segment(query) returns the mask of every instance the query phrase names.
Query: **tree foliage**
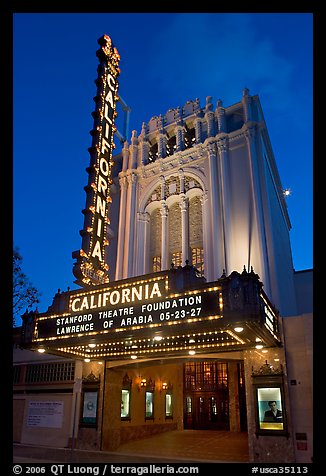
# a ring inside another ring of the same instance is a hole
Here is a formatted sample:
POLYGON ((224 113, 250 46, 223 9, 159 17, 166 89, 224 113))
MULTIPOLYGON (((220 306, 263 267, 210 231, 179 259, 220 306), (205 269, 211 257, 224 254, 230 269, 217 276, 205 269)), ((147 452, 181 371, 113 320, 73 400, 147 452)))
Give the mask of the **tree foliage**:
POLYGON ((35 304, 39 303, 39 298, 40 294, 37 289, 33 286, 31 282, 22 269, 22 263, 23 259, 16 246, 13 251, 13 326, 17 326, 17 318, 19 319, 22 313, 23 309, 27 310, 32 308, 35 304))

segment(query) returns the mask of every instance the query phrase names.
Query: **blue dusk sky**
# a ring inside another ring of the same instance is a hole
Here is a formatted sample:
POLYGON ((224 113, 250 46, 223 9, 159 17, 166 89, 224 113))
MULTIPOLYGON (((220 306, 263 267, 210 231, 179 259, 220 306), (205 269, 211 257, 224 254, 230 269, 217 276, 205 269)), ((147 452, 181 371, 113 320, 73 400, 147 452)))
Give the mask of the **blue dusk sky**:
MULTIPOLYGON (((243 88, 249 88, 250 94, 259 96, 283 188, 292 190, 286 200, 292 227, 290 233, 294 270, 312 269, 313 260, 313 13, 15 13, 13 28, 13 240, 23 257, 23 270, 41 294, 38 310, 45 313, 58 289, 79 288, 74 284, 72 252, 81 248, 79 231, 83 228, 86 197, 84 189, 88 179, 86 168, 89 164, 90 131, 93 127, 94 98, 96 90, 98 38, 105 34, 110 36, 120 55, 119 94, 131 109, 128 140, 133 129, 140 133, 142 123, 198 97, 203 108, 207 96, 212 96, 214 107, 218 99, 227 107, 241 100, 243 88)), ((117 128, 122 132, 123 114, 118 104, 117 128)), ((122 149, 117 139, 116 153, 122 149)))

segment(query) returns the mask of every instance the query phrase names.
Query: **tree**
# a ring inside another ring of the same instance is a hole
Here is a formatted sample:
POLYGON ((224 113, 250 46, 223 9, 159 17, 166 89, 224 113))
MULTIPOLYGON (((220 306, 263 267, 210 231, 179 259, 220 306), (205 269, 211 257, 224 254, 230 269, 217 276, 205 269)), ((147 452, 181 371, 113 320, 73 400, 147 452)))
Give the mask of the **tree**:
POLYGON ((32 284, 30 280, 22 270, 22 263, 23 259, 19 252, 17 247, 14 247, 13 254, 13 327, 17 326, 17 320, 21 315, 21 311, 25 308, 30 309, 36 304, 40 302, 39 299, 40 294, 36 288, 32 284))

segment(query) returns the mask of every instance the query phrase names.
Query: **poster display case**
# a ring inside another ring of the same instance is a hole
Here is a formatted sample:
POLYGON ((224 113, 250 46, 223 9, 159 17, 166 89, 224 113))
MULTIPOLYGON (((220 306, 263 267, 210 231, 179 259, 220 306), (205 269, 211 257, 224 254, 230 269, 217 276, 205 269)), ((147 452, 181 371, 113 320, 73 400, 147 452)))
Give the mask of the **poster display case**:
POLYGON ((266 360, 266 364, 261 367, 258 371, 253 371, 252 376, 254 391, 255 410, 256 430, 256 435, 288 435, 286 412, 286 407, 284 395, 284 390, 283 373, 282 368, 274 369, 266 360))

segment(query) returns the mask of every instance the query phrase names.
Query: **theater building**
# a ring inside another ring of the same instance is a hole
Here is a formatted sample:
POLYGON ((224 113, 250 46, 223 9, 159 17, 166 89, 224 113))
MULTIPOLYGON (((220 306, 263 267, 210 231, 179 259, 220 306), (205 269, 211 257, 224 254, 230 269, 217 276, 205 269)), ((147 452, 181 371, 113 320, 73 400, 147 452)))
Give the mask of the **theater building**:
POLYGON ((113 451, 125 442, 166 431, 189 429, 221 430, 227 432, 247 432, 250 461, 275 462, 275 452, 279 462, 312 462, 312 270, 294 272, 289 235, 291 226, 284 194, 259 98, 245 89, 236 104, 225 107, 220 99, 214 104, 210 96, 202 107, 197 99, 152 118, 124 142, 120 153, 113 155, 114 122, 118 97, 119 55, 108 36, 99 39, 97 92, 89 167, 81 251, 74 252, 74 274, 81 289, 58 292, 46 313, 25 313, 19 345, 15 352, 14 404, 17 418, 14 423, 15 441, 113 451), (271 401, 280 409, 276 417, 270 413, 271 401))

